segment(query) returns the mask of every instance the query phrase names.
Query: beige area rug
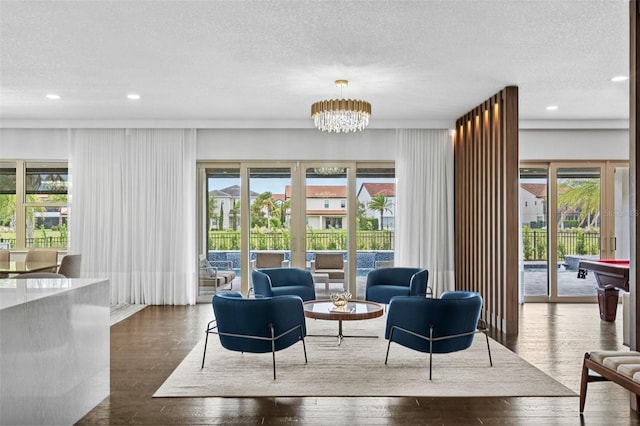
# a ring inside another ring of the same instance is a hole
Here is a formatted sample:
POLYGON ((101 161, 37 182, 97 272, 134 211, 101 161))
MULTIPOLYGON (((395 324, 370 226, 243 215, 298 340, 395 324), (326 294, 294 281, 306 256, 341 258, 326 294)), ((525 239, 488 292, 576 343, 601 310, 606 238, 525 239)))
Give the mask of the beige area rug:
POLYGON ((112 326, 145 308, 148 305, 140 304, 124 304, 120 304, 114 305, 110 307, 110 325, 112 326))
MULTIPOLYGON (((385 322, 384 317, 373 320, 357 321, 345 321, 343 325, 344 333, 358 335, 378 334, 380 338, 362 338, 346 337, 338 347, 336 338, 307 336, 306 340, 308 363, 304 364, 303 345, 299 343, 276 353, 277 380, 273 380, 271 354, 254 354, 234 352, 221 348, 218 335, 210 335, 205 366, 201 369, 204 339, 199 342, 153 396, 158 397, 224 397, 381 396, 395 397, 406 396, 465 397, 496 396, 577 396, 574 392, 522 359, 494 340, 490 340, 493 364, 490 368, 484 335, 477 334, 471 349, 451 354, 435 354, 433 360, 433 380, 428 380, 428 355, 407 349, 392 342, 388 365, 384 364, 387 341, 383 337, 385 322)), ((336 334, 338 323, 333 321, 307 319, 307 334, 336 334)))

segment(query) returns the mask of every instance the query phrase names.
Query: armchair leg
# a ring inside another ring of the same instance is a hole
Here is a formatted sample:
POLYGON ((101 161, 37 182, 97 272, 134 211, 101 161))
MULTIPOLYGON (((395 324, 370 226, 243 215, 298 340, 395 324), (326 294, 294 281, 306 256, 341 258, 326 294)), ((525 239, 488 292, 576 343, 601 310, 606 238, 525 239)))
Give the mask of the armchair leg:
POLYGON ((429 356, 430 354, 429 361, 429 380, 432 380, 432 358, 433 352, 432 348, 433 344, 433 326, 430 326, 429 339, 429 356))
POLYGON ((391 328, 391 329, 389 338, 388 343, 385 360, 385 365, 387 365, 388 356, 390 347, 390 344, 392 340, 394 329, 394 327, 391 328))
POLYGON ((205 358, 206 354, 206 350, 208 341, 208 337, 209 333, 206 333, 205 343, 203 355, 202 364, 201 369, 204 368, 205 358))
POLYGON ((486 330, 484 333, 485 335, 487 346, 489 358, 490 364, 490 366, 493 366, 492 361, 491 353, 490 348, 488 336, 486 330))
POLYGON ((304 337, 301 337, 302 342, 303 346, 304 357, 305 359, 305 365, 308 361, 307 358, 306 347, 304 337))
POLYGON ((272 352, 273 372, 273 376, 274 380, 276 379, 276 375, 275 346, 275 336, 274 329, 272 324, 268 324, 271 332, 271 340, 272 352))
POLYGON ((205 358, 206 354, 206 350, 208 341, 208 337, 210 333, 211 328, 211 324, 216 320, 214 319, 208 323, 207 328, 205 334, 205 343, 204 347, 202 364, 201 369, 204 368, 205 358))

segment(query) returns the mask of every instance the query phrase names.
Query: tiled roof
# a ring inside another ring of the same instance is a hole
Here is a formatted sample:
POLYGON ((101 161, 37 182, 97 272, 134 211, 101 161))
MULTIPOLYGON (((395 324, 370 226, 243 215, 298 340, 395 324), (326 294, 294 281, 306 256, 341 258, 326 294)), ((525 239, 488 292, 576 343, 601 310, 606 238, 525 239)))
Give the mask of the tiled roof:
MULTIPOLYGON (((306 198, 347 198, 347 186, 342 186, 319 185, 315 186, 306 186, 306 198)), ((285 194, 286 198, 291 198, 291 186, 286 184, 285 190, 285 194)))
MULTIPOLYGON (((209 192, 215 196, 222 197, 236 198, 240 199, 240 191, 241 189, 239 185, 232 185, 232 186, 218 190, 213 190, 209 192)), ((250 191, 250 197, 256 197, 261 194, 254 191, 250 191)))
POLYGON ((546 184, 536 183, 523 183, 522 185, 521 183, 521 188, 529 192, 533 195, 539 198, 545 198, 547 195, 547 186, 546 184))
POLYGON ((370 196, 374 196, 383 195, 389 197, 395 197, 395 183, 363 183, 362 187, 366 189, 370 196))

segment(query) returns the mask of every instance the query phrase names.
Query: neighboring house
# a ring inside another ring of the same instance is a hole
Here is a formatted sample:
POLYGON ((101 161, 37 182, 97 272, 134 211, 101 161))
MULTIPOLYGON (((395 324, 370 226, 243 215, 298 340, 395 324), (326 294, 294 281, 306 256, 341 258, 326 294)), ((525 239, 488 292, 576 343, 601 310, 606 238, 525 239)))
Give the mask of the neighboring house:
MULTIPOLYGON (((306 186, 306 224, 309 229, 342 229, 347 227, 347 186, 336 186, 324 185, 322 186, 306 186)), ((291 185, 285 186, 285 199, 291 199, 291 185)))
MULTIPOLYGON (((220 207, 222 206, 223 213, 222 218, 222 229, 230 229, 232 222, 232 210, 234 203, 239 202, 240 200, 240 185, 232 185, 230 187, 209 191, 209 197, 215 199, 215 208, 212 217, 210 217, 210 229, 219 229, 218 224, 220 207)), ((260 195, 254 191, 250 191, 250 201, 252 202, 260 195)), ((240 221, 240 209, 238 209, 236 213, 239 227, 240 221)))
POLYGON ((546 206, 547 190, 547 185, 542 183, 524 183, 520 185, 520 220, 522 225, 535 227, 539 223, 547 223, 547 210, 546 206))
MULTIPOLYGON (((306 226, 311 229, 342 229, 347 227, 347 187, 343 185, 312 185, 306 187, 306 226)), ((395 183, 363 183, 357 194, 358 201, 365 205, 365 217, 380 219, 380 212, 366 208, 372 197, 380 195, 386 196, 389 200, 389 210, 384 212, 383 219, 383 229, 394 229, 395 223, 395 183)), ((216 206, 213 216, 210 220, 210 228, 218 229, 218 214, 221 204, 223 211, 223 229, 231 229, 231 206, 240 199, 240 185, 233 185, 231 187, 210 191, 210 197, 214 197, 216 201, 216 206)), ((284 194, 278 193, 271 194, 274 202, 281 203, 291 199, 291 185, 286 185, 284 194)), ((251 204, 261 194, 251 191, 250 198, 251 204)), ((289 223, 289 212, 287 211, 284 223, 289 223)))
POLYGON ((384 229, 395 229, 395 183, 363 183, 357 193, 358 202, 362 203, 365 208, 364 216, 380 220, 380 212, 376 210, 372 210, 367 207, 372 197, 381 195, 386 196, 389 200, 389 210, 383 212, 382 227, 384 229))
POLYGON ((37 211, 33 212, 34 228, 39 228, 42 226, 47 229, 50 229, 54 227, 63 225, 68 223, 68 207, 42 207, 41 209, 45 211, 37 211))

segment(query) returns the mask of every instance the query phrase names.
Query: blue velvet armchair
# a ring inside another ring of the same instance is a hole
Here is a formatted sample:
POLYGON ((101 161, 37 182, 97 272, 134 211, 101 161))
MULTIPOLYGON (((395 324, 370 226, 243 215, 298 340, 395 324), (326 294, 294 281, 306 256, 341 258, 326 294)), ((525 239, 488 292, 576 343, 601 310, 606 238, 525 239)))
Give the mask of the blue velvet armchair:
POLYGON ((316 298, 313 278, 310 272, 296 268, 266 268, 252 271, 252 277, 253 289, 256 296, 261 296, 268 297, 284 295, 297 295, 304 301, 314 300, 316 298))
POLYGON ((392 342, 420 352, 429 353, 429 379, 432 379, 432 354, 437 353, 449 353, 466 349, 470 347, 477 332, 484 332, 491 366, 492 362, 488 336, 486 328, 478 329, 481 309, 483 301, 481 296, 477 292, 459 291, 450 291, 442 294, 440 299, 397 296, 391 299, 388 309, 385 337, 389 341, 385 360, 386 365, 389 355, 389 349, 392 342))
POLYGON ((300 297, 292 295, 251 299, 242 298, 239 292, 217 293, 212 300, 212 305, 215 317, 207 326, 202 365, 204 367, 207 346, 209 334, 217 334, 223 347, 232 351, 255 353, 272 353, 273 365, 273 378, 276 379, 276 371, 275 352, 289 347, 302 340, 305 362, 307 362, 306 348, 304 340, 306 329, 303 305, 300 297))
POLYGON ((365 297, 366 300, 380 303, 388 304, 393 296, 419 296, 424 298, 427 293, 428 271, 425 269, 406 267, 391 267, 387 268, 374 269, 367 275, 365 297))

